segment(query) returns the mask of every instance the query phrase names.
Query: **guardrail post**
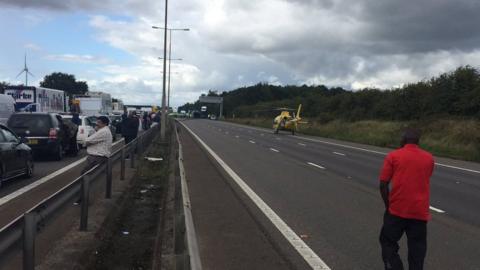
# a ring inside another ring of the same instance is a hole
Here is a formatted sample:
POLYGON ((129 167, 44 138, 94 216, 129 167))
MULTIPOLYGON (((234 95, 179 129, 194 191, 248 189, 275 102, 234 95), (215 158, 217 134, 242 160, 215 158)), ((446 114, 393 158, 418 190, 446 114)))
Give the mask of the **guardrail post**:
POLYGON ((35 266, 35 241, 37 225, 36 222, 36 213, 25 213, 24 216, 23 242, 23 270, 34 270, 35 266))
POLYGON ((132 142, 130 148, 130 166, 131 168, 135 168, 135 150, 137 141, 136 140, 132 142))
POLYGON ((81 208, 80 227, 80 231, 87 231, 88 217, 89 196, 89 192, 90 176, 88 175, 84 175, 82 179, 81 192, 81 208))
POLYGON ((110 199, 112 195, 112 159, 110 156, 107 160, 106 175, 106 191, 105 198, 110 199))
POLYGON ((120 180, 124 180, 125 178, 125 157, 126 153, 125 148, 124 146, 121 151, 121 165, 120 176, 120 180))

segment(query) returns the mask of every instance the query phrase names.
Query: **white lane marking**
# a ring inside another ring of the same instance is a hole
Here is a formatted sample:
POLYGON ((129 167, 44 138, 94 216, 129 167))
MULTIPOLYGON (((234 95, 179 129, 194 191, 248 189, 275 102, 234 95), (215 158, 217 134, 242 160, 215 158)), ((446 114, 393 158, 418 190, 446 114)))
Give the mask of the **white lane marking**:
POLYGON ((279 151, 279 150, 272 148, 270 148, 270 150, 278 153, 279 151))
MULTIPOLYGON (((15 191, 1 198, 0 199, 0 206, 33 189, 41 185, 62 174, 80 164, 85 161, 87 157, 84 157, 72 163, 65 167, 39 179, 34 182, 15 191)), ((111 145, 114 146, 119 143, 125 141, 122 139, 111 145)))
POLYGON ((322 169, 325 169, 325 167, 321 166, 311 162, 306 163, 308 164, 315 167, 322 169))
POLYGON ((282 234, 287 240, 304 259, 309 264, 312 269, 325 270, 330 270, 327 264, 303 241, 274 211, 239 177, 224 161, 191 130, 183 123, 181 123, 196 139, 224 169, 236 183, 255 204, 272 223, 282 234))
POLYGON ((306 146, 306 144, 300 143, 297 144, 301 146, 306 146))
POLYGON ((475 173, 479 173, 480 175, 480 171, 469 169, 464 168, 460 167, 453 166, 439 163, 434 163, 438 166, 440 166, 454 169, 466 171, 475 173))
POLYGON ((434 207, 432 206, 429 207, 429 208, 434 211, 440 213, 444 213, 446 212, 442 210, 434 207))
POLYGON ((237 135, 234 137, 239 138, 239 136, 237 135))
POLYGON ((281 138, 276 138, 277 140, 281 140, 281 138))
POLYGON ((337 152, 333 152, 334 154, 342 156, 347 156, 345 154, 337 152))
MULTIPOLYGON (((322 143, 352 149, 368 152, 383 155, 387 155, 387 153, 378 151, 371 150, 363 148, 346 145, 319 140, 296 136, 295 138, 299 138, 300 139, 309 141, 322 143)), ((448 168, 460 170, 480 174, 480 171, 466 168, 453 166, 435 162, 435 165, 448 168)))
POLYGON ((253 144, 255 144, 255 141, 250 140, 249 142, 253 144))

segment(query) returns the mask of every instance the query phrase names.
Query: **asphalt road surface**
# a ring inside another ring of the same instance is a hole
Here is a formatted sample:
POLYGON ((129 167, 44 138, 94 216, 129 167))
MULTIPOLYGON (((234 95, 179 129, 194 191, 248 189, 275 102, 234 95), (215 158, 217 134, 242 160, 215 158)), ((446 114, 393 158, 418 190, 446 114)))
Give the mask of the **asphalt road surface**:
MULTIPOLYGON (((392 150, 314 137, 300 136, 292 136, 287 133, 273 134, 271 130, 243 126, 224 122, 205 120, 187 120, 182 122, 202 140, 287 224, 332 269, 382 269, 378 238, 384 209, 378 190, 378 175, 386 153, 392 150)), ((446 159, 436 158, 437 163, 431 182, 431 205, 432 219, 428 225, 428 248, 425 269, 480 269, 480 164, 446 159)), ((406 240, 402 238, 400 254, 406 264, 406 240)))

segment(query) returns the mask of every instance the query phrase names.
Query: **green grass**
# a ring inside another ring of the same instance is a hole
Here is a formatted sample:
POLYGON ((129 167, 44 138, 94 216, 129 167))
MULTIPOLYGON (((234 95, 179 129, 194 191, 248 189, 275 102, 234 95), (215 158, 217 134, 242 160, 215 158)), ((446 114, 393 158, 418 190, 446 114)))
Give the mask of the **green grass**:
MULTIPOLYGON (((340 120, 336 120, 326 123, 313 119, 309 119, 307 124, 301 125, 300 132, 307 135, 311 135, 377 146, 384 147, 395 148, 399 146, 401 133, 407 127, 418 127, 422 132, 422 136, 420 144, 422 148, 433 153, 434 155, 464 160, 475 161, 480 161, 480 121, 476 120, 454 119, 443 119, 403 122, 385 121, 369 120, 353 122, 347 122, 340 120)), ((243 118, 241 119, 228 119, 227 121, 268 128, 272 128, 272 120, 264 118, 243 118)))

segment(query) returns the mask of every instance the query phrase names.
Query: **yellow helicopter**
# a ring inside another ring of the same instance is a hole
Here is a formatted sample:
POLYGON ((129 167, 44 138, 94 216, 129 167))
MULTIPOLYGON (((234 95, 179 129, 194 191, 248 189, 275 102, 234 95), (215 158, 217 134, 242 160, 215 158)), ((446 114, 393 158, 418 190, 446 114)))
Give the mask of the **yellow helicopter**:
POLYGON ((273 125, 273 129, 275 134, 278 134, 280 130, 291 131, 292 135, 294 135, 298 128, 298 124, 303 123, 307 123, 305 122, 300 122, 301 119, 300 114, 301 109, 302 105, 300 104, 299 106, 296 115, 293 109, 285 108, 280 108, 276 110, 281 110, 280 114, 274 118, 273 125), (292 112, 292 114, 289 113, 292 112))

